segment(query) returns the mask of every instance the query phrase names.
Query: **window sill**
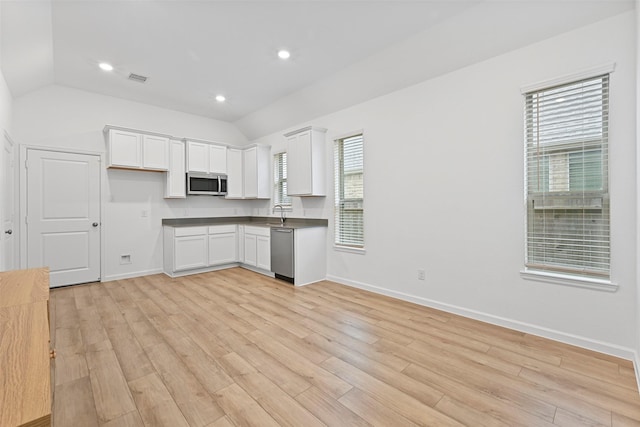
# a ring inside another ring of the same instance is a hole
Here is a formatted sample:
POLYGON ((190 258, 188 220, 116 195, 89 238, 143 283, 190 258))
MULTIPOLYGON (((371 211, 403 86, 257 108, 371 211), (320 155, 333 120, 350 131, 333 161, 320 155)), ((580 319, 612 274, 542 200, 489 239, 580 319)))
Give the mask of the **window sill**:
POLYGON ((360 248, 350 247, 346 246, 334 245, 334 250, 339 252, 343 252, 357 254, 363 255, 367 252, 364 248, 360 248))
POLYGON ((619 286, 609 280, 581 277, 561 274, 549 272, 525 269, 520 271, 520 275, 523 279, 547 283, 584 288, 588 289, 611 292, 616 292, 619 286))

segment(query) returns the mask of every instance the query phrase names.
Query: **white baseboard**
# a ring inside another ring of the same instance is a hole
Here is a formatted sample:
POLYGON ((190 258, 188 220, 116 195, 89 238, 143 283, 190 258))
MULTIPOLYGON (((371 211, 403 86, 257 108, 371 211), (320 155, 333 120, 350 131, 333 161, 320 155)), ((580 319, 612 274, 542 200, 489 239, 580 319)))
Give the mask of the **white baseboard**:
POLYGON ((237 263, 232 263, 220 265, 216 266, 197 269, 186 270, 173 273, 168 273, 164 270, 162 271, 170 277, 175 278, 187 276, 195 274, 203 273, 221 270, 236 267, 237 267, 241 264, 237 263))
POLYGON ((105 276, 101 278, 101 282, 105 282, 125 279, 138 277, 163 273, 162 267, 157 269, 145 270, 141 271, 112 275, 105 276))
POLYGON ((638 370, 640 363, 637 353, 632 349, 616 345, 535 325, 453 305, 372 285, 339 277, 328 275, 326 279, 345 285, 392 297, 436 309, 492 324, 572 345, 634 361, 636 374, 640 385, 640 377, 638 377, 638 370))
POLYGON ((633 365, 634 363, 634 370, 636 378, 638 389, 640 392, 640 357, 638 353, 639 352, 634 352, 633 365))

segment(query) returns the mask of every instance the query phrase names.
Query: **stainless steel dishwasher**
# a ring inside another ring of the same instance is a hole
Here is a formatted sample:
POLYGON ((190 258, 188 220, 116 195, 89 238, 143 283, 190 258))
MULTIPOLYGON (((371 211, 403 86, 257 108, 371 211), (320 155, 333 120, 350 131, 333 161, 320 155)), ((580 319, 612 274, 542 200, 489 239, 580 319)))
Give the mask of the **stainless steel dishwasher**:
POLYGON ((270 236, 271 240, 271 271, 275 273, 275 277, 288 282, 294 284, 294 229, 283 227, 272 227, 270 236))

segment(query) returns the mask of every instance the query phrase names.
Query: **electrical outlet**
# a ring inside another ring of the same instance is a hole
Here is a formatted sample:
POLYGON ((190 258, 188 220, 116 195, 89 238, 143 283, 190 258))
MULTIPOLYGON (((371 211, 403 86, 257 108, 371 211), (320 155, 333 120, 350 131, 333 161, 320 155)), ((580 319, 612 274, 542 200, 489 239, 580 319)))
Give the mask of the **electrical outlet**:
POLYGON ((122 265, 127 264, 131 264, 131 255, 129 254, 124 254, 126 255, 121 255, 120 264, 122 265))
POLYGON ((417 276, 418 280, 425 280, 425 270, 423 269, 418 269, 417 272, 417 276))
POLYGON ((142 210, 141 213, 141 217, 145 218, 148 217, 148 211, 146 210, 142 210))

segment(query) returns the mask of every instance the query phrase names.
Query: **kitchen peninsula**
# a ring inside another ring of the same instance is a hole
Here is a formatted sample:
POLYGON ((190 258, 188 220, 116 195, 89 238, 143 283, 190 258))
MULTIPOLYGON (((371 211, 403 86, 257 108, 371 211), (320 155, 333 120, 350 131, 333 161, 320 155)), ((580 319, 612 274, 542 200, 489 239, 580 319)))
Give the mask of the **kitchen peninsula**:
POLYGON ((272 253, 271 228, 291 230, 293 236, 293 273, 290 282, 297 286, 305 285, 325 279, 326 275, 326 243, 328 219, 289 218, 283 223, 276 217, 243 217, 183 218, 163 219, 164 253, 163 262, 165 274, 174 277, 239 266, 272 277, 276 276, 272 271, 272 253))

